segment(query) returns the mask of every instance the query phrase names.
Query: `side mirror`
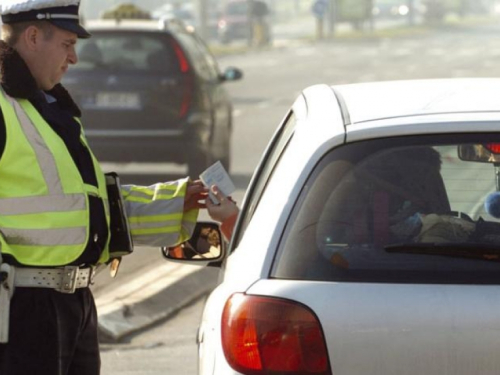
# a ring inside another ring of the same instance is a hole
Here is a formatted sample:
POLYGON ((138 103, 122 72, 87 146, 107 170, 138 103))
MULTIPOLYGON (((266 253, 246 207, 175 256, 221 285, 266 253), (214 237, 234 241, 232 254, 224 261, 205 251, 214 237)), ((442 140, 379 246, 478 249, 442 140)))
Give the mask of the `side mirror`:
POLYGON ((161 252, 164 257, 169 260, 187 262, 196 262, 204 264, 214 262, 221 261, 225 254, 225 245, 218 224, 207 222, 198 222, 196 225, 192 236, 189 240, 174 247, 162 247, 161 252))
POLYGON ((243 75, 243 73, 240 69, 232 67, 228 67, 224 72, 220 78, 224 81, 233 81, 242 79, 243 75))
POLYGON ((500 163, 500 144, 494 143, 488 144, 464 144, 458 146, 458 155, 461 160, 465 161, 480 162, 487 163, 496 164, 500 163))

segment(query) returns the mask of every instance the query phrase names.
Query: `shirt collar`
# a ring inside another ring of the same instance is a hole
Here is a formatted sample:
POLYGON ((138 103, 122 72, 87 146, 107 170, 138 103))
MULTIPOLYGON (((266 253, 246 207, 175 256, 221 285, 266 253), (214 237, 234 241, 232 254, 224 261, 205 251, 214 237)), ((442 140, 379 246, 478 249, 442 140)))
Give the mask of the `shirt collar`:
POLYGON ((51 104, 57 102, 57 99, 51 95, 47 93, 44 91, 42 91, 42 93, 46 100, 48 104, 51 104))

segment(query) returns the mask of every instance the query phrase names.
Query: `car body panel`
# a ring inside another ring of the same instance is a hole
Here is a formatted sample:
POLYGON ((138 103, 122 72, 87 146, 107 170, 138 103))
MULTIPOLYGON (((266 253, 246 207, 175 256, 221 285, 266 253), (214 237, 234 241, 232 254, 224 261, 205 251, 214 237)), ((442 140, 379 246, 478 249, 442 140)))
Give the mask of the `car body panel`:
POLYGON ((348 109, 352 123, 356 124, 367 121, 395 118, 425 114, 436 114, 498 111, 500 107, 500 99, 497 94, 500 87, 500 79, 460 79, 452 80, 442 79, 378 82, 335 86, 336 92, 340 94, 348 109))
POLYGON ((500 330, 500 286, 454 285, 430 285, 314 282, 279 280, 261 280, 247 289, 247 294, 279 297, 297 301, 311 308, 321 321, 327 342, 333 374, 340 375, 365 374, 382 375, 410 373, 415 374, 438 375, 448 374, 459 375, 496 373, 500 367, 500 357, 494 354, 500 349, 498 334, 500 330))
POLYGON ((496 113, 476 114, 436 115, 418 116, 401 119, 373 121, 364 123, 351 125, 347 127, 347 131, 346 138, 347 142, 353 142, 376 138, 416 135, 435 134, 455 132, 459 133, 476 132, 493 132, 497 131, 500 118, 500 112, 496 113), (473 122, 473 127, 470 126, 473 122))

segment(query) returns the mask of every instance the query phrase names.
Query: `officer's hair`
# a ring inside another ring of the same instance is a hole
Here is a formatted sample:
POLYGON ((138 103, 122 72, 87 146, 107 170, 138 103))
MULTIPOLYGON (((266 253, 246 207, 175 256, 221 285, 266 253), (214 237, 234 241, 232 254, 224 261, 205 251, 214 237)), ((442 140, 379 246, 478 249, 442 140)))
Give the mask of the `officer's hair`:
POLYGON ((27 28, 31 26, 35 26, 43 32, 44 38, 46 40, 50 40, 53 35, 53 26, 49 22, 45 21, 25 21, 27 22, 22 22, 10 24, 2 24, 2 40, 6 42, 9 46, 13 47, 17 42, 22 34, 27 28))

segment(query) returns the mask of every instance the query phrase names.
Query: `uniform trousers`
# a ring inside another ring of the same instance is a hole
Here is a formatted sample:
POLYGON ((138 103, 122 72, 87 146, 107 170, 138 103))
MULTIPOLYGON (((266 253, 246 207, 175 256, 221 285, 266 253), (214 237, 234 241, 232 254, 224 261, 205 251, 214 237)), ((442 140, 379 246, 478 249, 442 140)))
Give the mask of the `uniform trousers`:
POLYGON ((65 294, 49 288, 16 288, 11 303, 9 334, 9 343, 0 345, 0 375, 98 375, 100 371, 100 357, 97 330, 97 314, 94 299, 89 288, 76 289, 74 294, 65 294))

